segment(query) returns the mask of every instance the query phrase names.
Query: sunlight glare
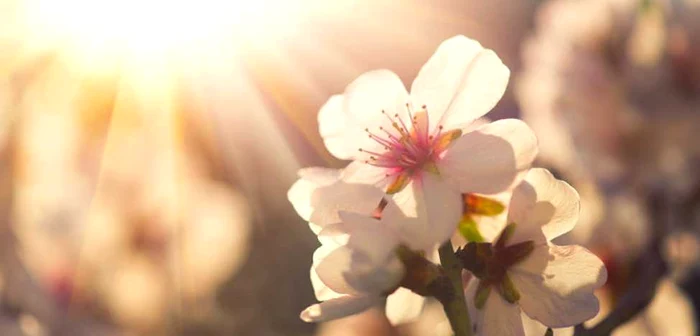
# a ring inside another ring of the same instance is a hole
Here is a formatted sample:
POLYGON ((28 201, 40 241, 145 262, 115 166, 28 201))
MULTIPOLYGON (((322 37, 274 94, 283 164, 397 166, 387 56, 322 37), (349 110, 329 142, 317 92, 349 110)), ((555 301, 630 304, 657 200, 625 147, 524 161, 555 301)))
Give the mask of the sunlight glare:
POLYGON ((247 40, 268 40, 294 29, 299 19, 298 11, 300 1, 268 0, 256 1, 235 0, 231 1, 207 0, 189 1, 141 0, 26 0, 25 5, 27 19, 36 36, 50 44, 55 43, 64 49, 68 49, 82 57, 96 58, 117 55, 140 58, 147 57, 160 57, 164 55, 214 44, 243 43, 247 40))

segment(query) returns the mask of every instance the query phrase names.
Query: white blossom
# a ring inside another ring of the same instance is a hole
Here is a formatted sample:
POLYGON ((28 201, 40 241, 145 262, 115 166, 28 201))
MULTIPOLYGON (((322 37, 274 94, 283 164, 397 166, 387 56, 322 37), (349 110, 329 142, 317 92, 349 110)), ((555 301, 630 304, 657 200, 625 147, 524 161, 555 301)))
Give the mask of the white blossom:
POLYGON ((465 290, 468 306, 478 335, 524 335, 521 312, 548 327, 559 328, 581 323, 595 316, 599 309, 599 303, 593 292, 604 284, 607 278, 607 272, 601 260, 586 249, 577 245, 559 246, 550 241, 570 231, 577 222, 579 210, 579 197, 575 190, 566 183, 556 179, 545 169, 531 169, 523 181, 513 192, 508 211, 507 225, 499 238, 487 245, 482 245, 481 255, 487 255, 486 264, 473 273, 476 278, 470 281, 465 290))
POLYGON ((397 75, 388 70, 377 70, 363 74, 348 86, 343 94, 333 96, 321 109, 318 116, 320 132, 329 151, 336 157, 353 161, 343 172, 342 177, 346 182, 378 185, 391 195, 407 216, 417 219, 420 233, 415 235, 410 242, 412 246, 426 249, 444 241, 452 235, 461 215, 460 194, 474 192, 490 194, 500 192, 516 185, 537 154, 536 139, 528 126, 518 120, 510 119, 497 121, 474 129, 471 124, 491 110, 501 98, 508 84, 509 71, 493 51, 484 48, 477 42, 461 35, 444 41, 427 63, 423 66, 408 92, 397 75))
POLYGON ((339 318, 358 313, 378 304, 386 298, 387 316, 392 323, 398 324, 415 318, 422 310, 424 298, 404 288, 398 288, 406 270, 396 254, 397 247, 409 239, 415 220, 405 217, 393 200, 384 198, 386 194, 376 187, 364 184, 349 184, 339 179, 341 171, 322 168, 307 168, 300 171, 300 178, 289 190, 288 197, 301 217, 309 221, 312 230, 317 234, 322 245, 315 251, 310 274, 316 297, 321 303, 313 305, 302 312, 301 317, 306 322, 317 322, 339 318))

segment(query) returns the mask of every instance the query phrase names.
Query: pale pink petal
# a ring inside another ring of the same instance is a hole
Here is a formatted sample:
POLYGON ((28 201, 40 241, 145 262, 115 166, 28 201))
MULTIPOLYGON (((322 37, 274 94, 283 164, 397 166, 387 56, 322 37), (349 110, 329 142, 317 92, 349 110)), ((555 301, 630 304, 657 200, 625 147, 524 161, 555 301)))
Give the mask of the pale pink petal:
POLYGON ((348 129, 349 119, 347 114, 344 109, 344 95, 333 95, 321 108, 318 115, 319 132, 328 151, 334 156, 341 159, 352 159, 357 153, 357 146, 347 141, 347 137, 356 134, 356 136, 367 136, 363 133, 363 129, 358 125, 353 129, 348 129))
POLYGON ((457 192, 440 177, 431 173, 424 173, 419 177, 414 179, 401 191, 394 195, 394 200, 403 213, 407 218, 401 222, 400 231, 404 242, 410 247, 416 250, 425 250, 430 249, 450 238, 454 232, 461 217, 462 211, 461 195, 457 192))
POLYGON ((525 335, 521 317, 521 311, 517 304, 512 304, 505 301, 495 289, 492 289, 486 301, 485 306, 477 310, 474 304, 474 299, 479 280, 474 280, 469 282, 465 291, 465 295, 470 315, 476 336, 490 336, 494 335, 513 336, 523 336, 525 335))
POLYGON ((403 84, 398 76, 389 70, 375 70, 363 74, 349 85, 342 96, 334 96, 321 108, 318 118, 320 132, 329 151, 335 156, 341 159, 352 159, 367 156, 359 152, 359 148, 369 151, 380 151, 385 147, 369 137, 366 130, 380 134, 380 125, 390 130, 391 122, 387 117, 397 114, 405 117, 406 105, 409 101, 409 96, 403 84))
POLYGON ((341 246, 330 252, 315 265, 315 269, 311 269, 318 275, 318 279, 331 290, 336 293, 345 294, 358 294, 360 293, 348 283, 345 277, 345 272, 350 271, 352 260, 352 251, 345 246, 341 246))
POLYGON ((457 190, 463 193, 471 193, 494 194, 505 191, 514 186, 519 182, 531 165, 537 154, 537 140, 531 129, 522 121, 515 119, 504 119, 486 125, 457 139, 443 154, 441 159, 437 163, 441 175, 457 190))
POLYGON ((313 210, 311 203, 313 193, 320 187, 329 185, 339 180, 340 176, 340 170, 317 167, 301 169, 298 173, 300 179, 295 182, 289 190, 287 194, 288 199, 298 213, 304 220, 309 221, 313 210))
POLYGON ((527 259, 513 267, 509 273, 516 287, 522 296, 519 302, 524 312, 530 317, 550 327, 557 328, 572 326, 585 321, 593 317, 598 313, 599 307, 598 301, 594 294, 594 290, 601 287, 607 279, 607 272, 601 260, 593 254, 584 248, 576 245, 568 246, 553 246, 538 246, 527 259))
POLYGON ((319 226, 323 227, 330 224, 338 223, 341 221, 338 214, 339 211, 345 211, 371 215, 380 203, 385 194, 382 190, 370 185, 360 184, 350 184, 341 182, 318 188, 315 190, 311 198, 311 206, 314 209, 310 217, 310 221, 319 226))
POLYGON ((516 230, 509 244, 513 244, 527 240, 532 240, 542 243, 553 239, 570 231, 575 225, 578 220, 580 207, 580 201, 579 196, 575 189, 565 182, 557 179, 546 169, 538 168, 533 168, 527 174, 523 182, 515 188, 509 207, 508 223, 516 223, 516 230))
POLYGON ((405 268, 403 264, 396 256, 392 255, 384 264, 375 266, 369 263, 361 256, 356 259, 354 254, 353 263, 350 270, 344 274, 347 283, 359 292, 381 295, 395 289, 399 284, 405 273, 405 268))
POLYGON ((387 172, 387 168, 379 167, 368 164, 363 161, 352 161, 347 167, 343 169, 340 178, 347 183, 369 184, 374 185, 383 190, 385 190, 389 182, 386 176, 387 172))
POLYGON ((386 315, 392 325, 396 325, 414 321, 422 312, 425 302, 425 298, 405 288, 398 288, 395 292, 388 296, 386 303, 386 315))
POLYGON ((342 296, 343 294, 335 292, 326 285, 321 279, 316 272, 319 264, 331 253, 341 245, 331 243, 321 245, 314 253, 313 256, 313 263, 310 272, 310 277, 313 289, 317 300, 324 301, 342 296))
POLYGON ((392 228, 381 221, 367 215, 363 215, 341 211, 339 214, 342 221, 343 229, 349 236, 347 247, 360 253, 373 265, 380 265, 386 263, 389 257, 393 255, 395 250, 399 243, 399 238, 392 228))
POLYGON ((494 52, 483 48, 477 41, 461 36, 456 36, 445 41, 440 45, 435 53, 423 67, 414 81, 411 88, 411 95, 415 106, 427 105, 431 124, 439 122, 448 129, 452 129, 466 127, 473 121, 489 112, 501 98, 507 86, 510 72, 494 52))
MULTIPOLYGON (((539 322, 528 317, 526 313, 522 313, 521 316, 526 334, 529 335, 544 336, 548 328, 539 322)), ((566 328, 552 328, 553 336, 574 336, 574 327, 568 327, 566 328)))
POLYGON ((333 299, 317 304, 312 305, 306 309, 300 314, 300 318, 306 322, 322 322, 340 318, 356 314, 368 309, 373 306, 378 304, 381 299, 377 296, 367 295, 369 296, 345 296, 333 299))

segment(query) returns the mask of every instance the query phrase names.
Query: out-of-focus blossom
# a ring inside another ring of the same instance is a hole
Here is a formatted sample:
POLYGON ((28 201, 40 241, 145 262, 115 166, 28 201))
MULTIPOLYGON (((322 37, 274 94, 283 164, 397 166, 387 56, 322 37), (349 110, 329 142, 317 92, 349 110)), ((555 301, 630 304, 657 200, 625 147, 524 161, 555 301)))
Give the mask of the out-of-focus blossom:
POLYGON ((593 292, 606 282, 607 272, 601 260, 584 248, 576 245, 560 246, 552 244, 551 240, 568 232, 574 227, 578 218, 579 206, 578 193, 566 183, 556 179, 545 169, 531 169, 523 182, 514 190, 509 207, 507 225, 499 237, 491 243, 471 243, 457 254, 471 256, 463 260, 478 260, 473 264, 464 265, 477 278, 470 281, 465 291, 468 306, 473 317, 474 328, 479 335, 525 335, 521 320, 521 311, 546 326, 557 328, 571 326, 588 320, 598 314, 599 304, 593 292))
MULTIPOLYGON (((700 118, 700 101, 695 98, 700 93, 699 56, 700 26, 697 22, 700 5, 691 1, 577 0, 552 0, 543 3, 536 18, 535 32, 523 45, 523 71, 516 80, 516 92, 522 108, 522 116, 540 138, 540 158, 545 165, 553 168, 580 192, 583 217, 568 239, 606 253, 619 262, 631 261, 645 246, 654 231, 647 215, 645 190, 661 188, 669 199, 683 199, 697 182, 697 171, 700 160, 700 134, 696 131, 700 118), (629 244, 616 244, 623 237, 629 244)), ((679 223, 683 231, 693 223, 679 223)))
POLYGON ((342 178, 348 182, 373 184, 387 190, 407 215, 418 219, 425 227, 419 244, 423 250, 442 242, 451 236, 461 215, 460 194, 477 192, 491 194, 505 190, 516 184, 533 160, 537 152, 536 140, 529 128, 520 120, 501 120, 468 132, 471 123, 491 110, 501 98, 507 86, 509 71, 493 51, 484 48, 477 42, 460 35, 443 42, 412 83, 410 95, 397 75, 387 70, 372 71, 361 76, 348 86, 343 94, 334 96, 321 108, 318 116, 320 132, 329 151, 338 158, 354 160, 344 172, 342 178))
POLYGON ((19 163, 14 171, 12 223, 18 242, 19 253, 28 270, 58 303, 80 309, 96 307, 126 329, 155 334, 165 327, 168 316, 189 319, 188 308, 215 307, 216 290, 241 267, 247 256, 251 215, 246 202, 236 191, 209 176, 208 163, 195 152, 182 147, 173 137, 172 120, 154 114, 143 119, 138 108, 114 112, 108 135, 99 130, 107 130, 81 111, 72 85, 63 84, 65 74, 58 72, 46 76, 47 80, 34 86, 21 106, 21 120, 16 129, 14 158, 19 163))
MULTIPOLYGON (((659 283, 653 299, 647 308, 628 322, 622 325, 611 334, 614 336, 651 335, 679 335, 688 336, 696 334, 696 330, 693 305, 681 290, 669 278, 663 278, 659 283)), ((614 307, 615 301, 607 290, 602 290, 597 293, 601 303, 601 313, 594 319, 589 322, 593 325, 598 322, 608 314, 614 307)))

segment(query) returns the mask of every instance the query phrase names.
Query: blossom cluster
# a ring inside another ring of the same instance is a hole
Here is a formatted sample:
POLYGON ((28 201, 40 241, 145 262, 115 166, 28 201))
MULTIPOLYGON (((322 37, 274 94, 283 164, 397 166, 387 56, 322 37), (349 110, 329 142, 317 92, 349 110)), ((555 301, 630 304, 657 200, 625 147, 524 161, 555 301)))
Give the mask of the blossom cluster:
POLYGON ((538 151, 537 138, 525 123, 514 118, 491 122, 482 118, 498 103, 507 88, 510 72, 494 52, 461 35, 444 41, 419 72, 408 92, 397 75, 388 70, 375 70, 362 75, 349 85, 343 93, 330 98, 318 114, 320 133, 328 150, 337 158, 351 161, 347 167, 339 170, 316 167, 303 169, 288 194, 290 202, 316 235, 321 245, 314 254, 310 277, 319 303, 304 310, 300 316, 306 322, 320 322, 355 314, 377 305, 385 304, 387 317, 394 324, 409 321, 420 314, 426 296, 433 296, 444 303, 452 297, 441 281, 445 270, 438 265, 437 250, 453 241, 459 245, 454 253, 463 268, 465 303, 472 318, 472 330, 481 335, 524 335, 521 312, 548 327, 557 328, 579 324, 595 316, 600 308, 593 292, 606 282, 606 271, 601 260, 581 246, 557 246, 552 240, 570 231, 579 219, 579 195, 573 188, 544 169, 531 167, 538 151))

